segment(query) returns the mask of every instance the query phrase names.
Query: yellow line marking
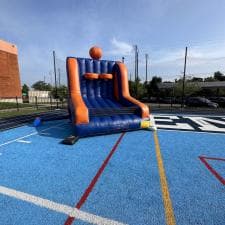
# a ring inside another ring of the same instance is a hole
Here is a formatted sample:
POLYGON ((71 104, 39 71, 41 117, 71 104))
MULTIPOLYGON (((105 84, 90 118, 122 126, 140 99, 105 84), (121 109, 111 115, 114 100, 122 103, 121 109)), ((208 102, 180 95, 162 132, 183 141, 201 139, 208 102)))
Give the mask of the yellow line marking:
POLYGON ((171 202, 168 186, 166 176, 164 168, 163 161, 161 154, 159 142, 158 138, 157 133, 158 132, 154 131, 154 138, 156 155, 157 159, 159 174, 160 178, 161 188, 163 200, 165 212, 166 220, 167 225, 175 225, 176 223, 173 209, 172 204, 172 200, 171 202))

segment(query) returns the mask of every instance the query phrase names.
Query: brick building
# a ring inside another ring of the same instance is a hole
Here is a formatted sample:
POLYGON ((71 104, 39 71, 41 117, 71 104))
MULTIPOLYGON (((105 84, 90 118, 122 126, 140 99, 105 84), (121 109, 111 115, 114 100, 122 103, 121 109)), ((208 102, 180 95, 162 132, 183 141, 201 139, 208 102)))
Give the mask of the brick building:
POLYGON ((21 98, 21 88, 19 72, 18 57, 17 47, 14 45, 4 41, 0 40, 0 99, 5 99, 18 97, 21 98))

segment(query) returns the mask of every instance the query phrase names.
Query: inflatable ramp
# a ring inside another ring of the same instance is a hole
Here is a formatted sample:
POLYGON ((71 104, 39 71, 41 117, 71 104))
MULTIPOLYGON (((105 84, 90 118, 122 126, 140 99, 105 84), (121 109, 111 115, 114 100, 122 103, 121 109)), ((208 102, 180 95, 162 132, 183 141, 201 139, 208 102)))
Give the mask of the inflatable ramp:
POLYGON ((123 63, 119 62, 104 60, 100 60, 102 53, 101 49, 97 47, 92 47, 89 52, 92 59, 68 57, 67 60, 67 70, 69 93, 69 112, 75 131, 76 136, 81 137, 120 132, 140 129, 141 128, 147 128, 150 126, 149 117, 149 107, 130 96, 128 82, 128 76, 126 67, 123 63))

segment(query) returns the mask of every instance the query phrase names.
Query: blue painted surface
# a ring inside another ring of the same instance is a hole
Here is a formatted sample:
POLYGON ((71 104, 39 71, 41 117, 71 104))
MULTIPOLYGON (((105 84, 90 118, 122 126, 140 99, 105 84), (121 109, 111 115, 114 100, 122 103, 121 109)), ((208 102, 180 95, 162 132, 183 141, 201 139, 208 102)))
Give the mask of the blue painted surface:
MULTIPOLYGON (((28 144, 16 142, 0 147, 0 185, 15 189, 63 204, 74 206, 80 198, 120 135, 119 134, 81 139, 73 146, 67 146, 60 144, 61 140, 72 133, 72 126, 66 121, 48 122, 37 128, 25 126, 0 133, 0 139, 3 144, 2 137, 7 141, 37 131, 38 134, 23 139, 32 143, 28 144), (42 132, 42 130, 54 125, 54 127, 42 132)), ((142 131, 126 133, 111 160, 81 210, 111 219, 130 224, 165 224, 163 201, 162 200, 153 136, 152 132, 142 131)), ((177 224, 202 224, 207 225, 216 224, 224 224, 225 218, 225 188, 208 170, 198 157, 202 155, 209 157, 225 158, 225 135, 216 134, 171 131, 158 131, 161 150, 177 224)), ((68 216, 9 197, 0 194, 0 225, 17 224, 43 224, 55 225, 64 223, 68 216)), ((224 177, 225 163, 208 159, 208 163, 224 177)), ((83 221, 75 220, 74 224, 89 224, 83 221)))
MULTIPOLYGON (((159 179, 153 137, 152 133, 147 131, 139 131, 135 132, 126 133, 122 142, 118 148, 98 183, 84 205, 81 209, 107 218, 130 224, 165 224, 159 179)), ((84 224, 78 221, 74 224, 84 224)))
POLYGON ((41 126, 38 129, 38 130, 31 124, 26 125, 16 128, 0 132, 0 145, 4 143, 26 135, 30 134, 34 132, 40 131, 50 127, 51 126, 57 126, 57 125, 62 123, 62 121, 50 121, 48 122, 43 122, 41 126))
MULTIPOLYGON (((69 135, 69 126, 65 130, 54 128, 50 129, 41 135, 34 135, 23 139, 26 141, 31 141, 30 144, 15 142, 0 148, 1 155, 0 158, 0 185, 15 189, 24 192, 60 203, 73 206, 78 202, 80 198, 111 149, 120 135, 118 134, 103 137, 93 137, 79 140, 74 146, 66 146, 59 143, 63 138, 69 135)), ((10 216, 8 206, 1 209, 0 220, 1 222, 8 217, 4 215, 10 216)), ((2 202, 5 197, 0 194, 0 202, 2 202)), ((13 203, 9 206, 15 208, 18 206, 13 203)), ((41 213, 39 217, 43 217, 41 213)))
MULTIPOLYGON (((225 161, 215 160, 211 160, 207 159, 208 164, 224 179, 225 181, 225 161)), ((225 156, 225 152, 224 155, 225 156)), ((219 156, 218 158, 220 158, 219 156)), ((225 157, 223 158, 225 159, 225 157)))
POLYGON ((202 224, 207 225, 216 224, 220 225, 224 224, 225 218, 225 186, 218 182, 198 158, 199 155, 203 155, 211 157, 220 157, 225 158, 225 135, 189 132, 180 132, 158 131, 162 155, 163 157, 171 196, 177 223, 178 224, 202 224))
POLYGON ((46 209, 47 208, 42 208, 38 206, 9 197, 1 195, 0 196, 0 212, 1 210, 0 219, 0 225, 56 225, 58 224, 63 225, 67 217, 65 214, 58 213, 54 211, 46 209))

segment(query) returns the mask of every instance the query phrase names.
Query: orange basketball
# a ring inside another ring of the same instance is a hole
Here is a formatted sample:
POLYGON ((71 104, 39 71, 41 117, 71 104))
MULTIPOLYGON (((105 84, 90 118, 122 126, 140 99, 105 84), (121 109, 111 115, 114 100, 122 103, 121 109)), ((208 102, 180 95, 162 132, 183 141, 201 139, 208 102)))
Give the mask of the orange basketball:
POLYGON ((91 48, 90 47, 89 53, 92 59, 94 59, 99 60, 102 56, 102 52, 101 48, 100 48, 96 46, 95 46, 91 48))

